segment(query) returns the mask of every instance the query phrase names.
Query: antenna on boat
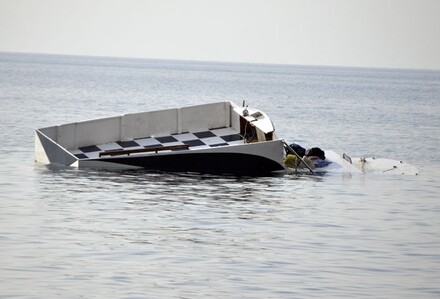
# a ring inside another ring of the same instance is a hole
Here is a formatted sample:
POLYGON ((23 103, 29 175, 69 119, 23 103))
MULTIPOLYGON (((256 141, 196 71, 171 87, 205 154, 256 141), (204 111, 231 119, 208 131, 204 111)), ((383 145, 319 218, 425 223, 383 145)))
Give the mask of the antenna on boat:
POLYGON ((247 109, 248 105, 246 104, 246 100, 243 100, 243 104, 242 105, 244 109, 243 112, 243 116, 248 116, 249 114, 249 113, 247 109))

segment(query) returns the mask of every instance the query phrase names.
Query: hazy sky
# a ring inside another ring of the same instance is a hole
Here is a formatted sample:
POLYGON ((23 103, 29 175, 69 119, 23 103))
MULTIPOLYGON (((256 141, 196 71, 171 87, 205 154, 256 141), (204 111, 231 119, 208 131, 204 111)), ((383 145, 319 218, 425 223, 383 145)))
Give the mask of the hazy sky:
POLYGON ((220 61, 320 65, 337 65, 404 68, 440 69, 440 0, 215 0, 36 0, 0 0, 0 51, 134 57, 220 61))

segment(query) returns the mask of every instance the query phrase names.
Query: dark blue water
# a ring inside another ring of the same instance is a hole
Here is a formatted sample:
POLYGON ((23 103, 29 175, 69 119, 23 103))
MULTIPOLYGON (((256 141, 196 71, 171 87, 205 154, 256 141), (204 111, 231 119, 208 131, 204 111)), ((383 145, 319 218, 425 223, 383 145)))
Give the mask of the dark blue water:
POLYGON ((0 121, 2 145, 0 153, 0 297, 51 298, 275 298, 438 298, 440 294, 440 164, 439 160, 440 104, 440 72, 399 70, 214 63, 127 59, 11 54, 0 53, 0 121), (264 110, 272 118, 279 136, 307 147, 314 146, 358 156, 378 156, 402 160, 419 167, 420 176, 328 174, 321 176, 294 176, 253 178, 184 174, 91 171, 34 164, 33 156, 33 128, 125 113, 212 102, 219 100, 248 101, 249 105, 264 110))

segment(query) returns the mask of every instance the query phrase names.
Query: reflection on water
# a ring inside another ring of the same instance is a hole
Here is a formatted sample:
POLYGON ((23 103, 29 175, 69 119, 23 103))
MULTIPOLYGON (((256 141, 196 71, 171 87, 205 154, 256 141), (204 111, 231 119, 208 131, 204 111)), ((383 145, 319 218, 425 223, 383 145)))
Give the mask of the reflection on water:
POLYGON ((419 210, 427 208, 424 203, 393 196, 397 186, 411 182, 390 177, 375 178, 361 175, 350 177, 342 175, 266 177, 240 177, 197 174, 149 173, 142 171, 99 171, 35 165, 34 176, 38 196, 18 209, 10 209, 3 222, 12 224, 9 235, 3 233, 3 253, 11 258, 3 262, 2 279, 7 285, 3 292, 8 295, 29 294, 19 286, 26 280, 33 293, 51 297, 59 295, 70 297, 88 296, 83 287, 96 291, 91 297, 158 297, 164 294, 168 297, 261 297, 309 297, 312 292, 317 297, 355 297, 371 293, 372 286, 376 295, 397 294, 402 298, 407 294, 421 293, 433 297, 439 293, 429 282, 438 279, 436 269, 440 261, 436 246, 430 238, 434 232, 432 226, 439 219, 418 219, 419 210), (26 242, 12 240, 19 229, 26 242), (417 272, 418 281, 408 278, 417 272), (15 260, 23 262, 19 267, 15 260))

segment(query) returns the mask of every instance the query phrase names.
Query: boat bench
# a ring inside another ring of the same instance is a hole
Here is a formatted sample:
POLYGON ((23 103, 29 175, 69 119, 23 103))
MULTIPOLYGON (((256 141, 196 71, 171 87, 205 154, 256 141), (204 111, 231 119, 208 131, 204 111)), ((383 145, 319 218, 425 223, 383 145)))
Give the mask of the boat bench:
POLYGON ((101 152, 99 153, 99 157, 106 156, 127 155, 134 153, 154 152, 157 153, 160 151, 172 150, 184 150, 189 148, 189 145, 184 144, 182 145, 165 146, 151 147, 143 148, 139 149, 123 150, 112 150, 101 152))

